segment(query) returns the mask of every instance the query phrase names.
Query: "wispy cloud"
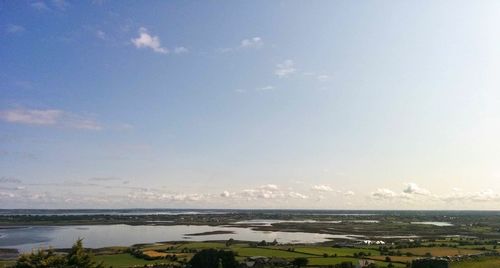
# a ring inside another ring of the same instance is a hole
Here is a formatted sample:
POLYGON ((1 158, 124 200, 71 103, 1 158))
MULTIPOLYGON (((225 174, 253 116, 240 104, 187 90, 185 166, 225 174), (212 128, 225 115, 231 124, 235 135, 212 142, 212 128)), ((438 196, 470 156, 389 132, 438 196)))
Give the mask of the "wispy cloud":
POLYGON ((270 85, 266 85, 268 86, 259 87, 254 90, 258 91, 268 91, 275 90, 275 87, 270 85))
POLYGON ((326 185, 315 185, 310 188, 315 191, 326 192, 332 192, 333 190, 330 186, 326 185))
POLYGON ((292 190, 286 189, 282 189, 278 186, 274 184, 266 184, 255 188, 245 189, 244 190, 232 193, 228 191, 224 191, 219 195, 224 198, 231 198, 237 200, 247 200, 270 199, 279 199, 283 200, 290 199, 305 199, 310 198, 306 195, 292 190))
POLYGON ((30 4, 31 7, 36 10, 41 11, 45 11, 49 10, 49 7, 44 3, 46 2, 40 1, 36 2, 34 2, 30 4))
POLYGON ((390 200, 400 196, 391 190, 386 188, 380 188, 370 194, 373 199, 382 200, 390 200))
POLYGON ((11 34, 15 34, 24 32, 25 30, 24 26, 12 24, 8 24, 6 27, 6 32, 11 34))
POLYGON ((342 194, 345 196, 354 196, 355 194, 356 193, 350 190, 347 191, 346 191, 342 194))
MULTIPOLYGON (((252 90, 254 91, 261 92, 272 91, 276 89, 276 87, 271 85, 267 85, 265 86, 257 87, 252 90)), ((238 88, 233 91, 240 94, 241 94, 253 91, 249 89, 239 88, 238 88)))
POLYGON ((107 36, 105 32, 101 30, 97 30, 96 33, 96 37, 102 40, 105 40, 107 36))
POLYGON ((261 48, 264 44, 264 43, 261 37, 252 37, 254 38, 244 39, 242 40, 240 44, 240 47, 243 48, 261 48))
POLYGON ((89 181, 103 182, 116 181, 123 181, 123 179, 122 178, 114 177, 92 177, 94 178, 89 178, 89 181))
POLYGON ((276 76, 277 76, 280 78, 285 78, 296 72, 295 64, 293 60, 289 59, 281 63, 277 64, 274 72, 276 76))
POLYGON ((33 109, 18 108, 16 109, 0 111, 0 119, 12 123, 28 124, 35 125, 55 125, 62 116, 64 111, 53 109, 47 109, 43 110, 33 109))
POLYGON ((38 109, 18 108, 0 111, 0 120, 10 123, 45 126, 59 126, 79 129, 96 130, 101 130, 103 127, 97 122, 94 119, 87 116, 79 115, 56 109, 38 109))
POLYGON ((386 188, 380 188, 370 194, 370 197, 377 200, 386 201, 428 201, 436 202, 438 201, 447 203, 452 202, 500 202, 500 194, 490 189, 474 192, 466 192, 460 189, 454 188, 452 189, 451 193, 441 194, 434 194, 430 191, 421 187, 414 183, 407 183, 402 192, 396 192, 386 188))
POLYGON ((189 51, 188 49, 182 46, 178 47, 175 47, 174 49, 174 53, 177 54, 181 54, 188 53, 189 51))
POLYGON ((253 37, 251 38, 246 38, 240 41, 240 42, 239 46, 229 47, 223 48, 219 50, 219 51, 223 53, 234 52, 241 50, 248 49, 258 49, 263 47, 264 46, 264 42, 262 38, 260 37, 253 37))
POLYGON ((157 53, 166 54, 169 52, 167 48, 161 46, 160 40, 158 36, 151 35, 145 27, 141 27, 138 32, 139 32, 139 36, 136 38, 131 39, 131 41, 137 49, 138 48, 147 48, 151 49, 157 53))
POLYGON ((52 0, 52 5, 58 9, 62 11, 64 11, 69 7, 69 3, 64 0, 52 0))
POLYGON ((425 195, 429 195, 431 194, 429 190, 422 188, 415 183, 408 183, 403 191, 405 193, 410 194, 425 195))
POLYGON ((17 184, 21 183, 22 181, 19 179, 11 177, 0 177, 0 183, 17 184))
POLYGON ((234 90, 234 92, 242 94, 247 92, 247 90, 246 89, 238 88, 234 90))
POLYGON ((455 189, 452 193, 441 196, 440 199, 447 202, 496 202, 500 202, 500 194, 496 193, 490 189, 485 190, 476 192, 465 192, 461 190, 455 189))

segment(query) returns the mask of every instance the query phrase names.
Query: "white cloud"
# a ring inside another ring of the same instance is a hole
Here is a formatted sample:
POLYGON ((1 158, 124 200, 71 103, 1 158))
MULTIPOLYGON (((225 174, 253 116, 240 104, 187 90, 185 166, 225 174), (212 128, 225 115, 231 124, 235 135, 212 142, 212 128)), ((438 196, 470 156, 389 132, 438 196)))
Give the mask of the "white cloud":
POLYGON ((464 192, 460 190, 456 190, 449 194, 438 197, 442 200, 448 202, 457 202, 455 201, 462 202, 500 202, 500 194, 496 193, 493 190, 490 189, 477 192, 464 192))
POLYGON ((25 31, 25 28, 23 26, 19 25, 12 24, 8 24, 6 28, 6 32, 9 33, 13 34, 20 33, 25 31))
POLYGON ((292 198, 302 199, 306 199, 310 198, 306 195, 296 192, 292 192, 294 191, 290 192, 289 191, 288 196, 290 196, 292 198))
POLYGON ((59 126, 79 129, 98 130, 102 129, 102 126, 92 118, 84 116, 78 115, 55 109, 38 109, 17 108, 13 109, 0 111, 0 120, 10 123, 45 126, 59 126))
POLYGON ((72 115, 74 116, 69 116, 67 121, 65 124, 69 127, 78 129, 95 130, 101 130, 103 127, 97 122, 94 119, 90 118, 85 118, 80 116, 76 116, 72 115))
POLYGON ((150 35, 147 29, 143 27, 142 26, 139 30, 139 37, 132 39, 131 40, 133 44, 134 44, 136 48, 149 48, 158 53, 160 53, 165 54, 169 52, 167 48, 162 47, 160 41, 159 37, 157 36, 150 35))
POLYGON ((230 197, 230 195, 231 195, 229 191, 224 191, 219 195, 222 197, 230 197))
POLYGON ((264 44, 262 38, 258 37, 252 37, 254 38, 244 39, 242 40, 240 44, 240 47, 243 48, 259 48, 263 46, 264 44))
POLYGON ((18 184, 21 183, 21 180, 17 179, 18 178, 6 177, 0 177, 0 183, 14 184, 18 184))
POLYGON ((284 78, 296 72, 295 64, 294 64, 293 60, 288 59, 283 62, 276 65, 275 74, 276 75, 280 78, 284 78))
POLYGON ((242 190, 242 191, 231 194, 234 199, 252 200, 263 199, 284 199, 282 200, 291 199, 305 199, 309 196, 293 191, 289 190, 284 190, 280 189, 277 185, 273 184, 266 184, 255 188, 242 190))
POLYGON ((275 89, 275 87, 274 86, 268 85, 269 86, 265 86, 254 89, 257 91, 270 91, 275 89))
POLYGON ((303 199, 307 199, 310 197, 308 196, 300 193, 294 192, 289 192, 288 195, 289 196, 292 198, 303 199))
POLYGON ((246 49, 257 49, 263 47, 264 43, 261 37, 255 37, 251 38, 247 38, 240 41, 240 45, 237 47, 228 47, 219 49, 219 52, 224 53, 237 52, 235 51, 246 49))
POLYGON ((371 193, 371 197, 378 200, 383 200, 392 199, 398 196, 396 193, 391 190, 384 188, 380 188, 373 192, 371 193))
POLYGON ((16 195, 14 193, 8 192, 0 192, 0 200, 3 199, 10 198, 14 198, 16 195))
POLYGON ((92 177, 94 178, 90 178, 87 180, 101 182, 118 181, 123 181, 123 179, 122 178, 114 177, 92 177))
POLYGON ((278 186, 274 184, 265 184, 267 185, 263 185, 259 187, 259 189, 272 190, 270 191, 274 190, 278 190, 278 186))
POLYGON ((190 51, 186 48, 181 46, 180 47, 176 47, 174 50, 174 53, 177 54, 182 54, 187 53, 190 51))
POLYGON ((417 184, 413 183, 407 183, 405 189, 402 191, 407 194, 411 194, 422 195, 427 196, 431 194, 429 190, 419 187, 417 184))
POLYGON ((49 10, 48 6, 43 2, 41 1, 37 2, 34 2, 29 5, 34 9, 39 10, 37 11, 42 11, 49 10))
POLYGON ((97 30, 96 32, 96 36, 100 39, 105 40, 106 38, 106 34, 105 32, 101 30, 97 30))
POLYGON ((211 197, 207 195, 195 193, 190 194, 184 193, 165 193, 149 189, 144 189, 142 190, 136 190, 128 194, 128 198, 142 202, 146 201, 147 202, 193 202, 206 201, 211 197))
POLYGON ((37 125, 52 125, 56 124, 59 119, 63 115, 63 111, 59 110, 51 109, 42 110, 18 108, 19 109, 0 111, 0 119, 12 123, 28 124, 37 125))
POLYGON ((345 192, 344 191, 344 196, 354 196, 355 194, 355 192, 349 190, 345 192))
POLYGON ((428 190, 421 187, 414 183, 407 183, 403 191, 398 193, 385 188, 380 188, 370 194, 370 197, 377 200, 396 200, 408 202, 410 201, 427 202, 460 202, 464 203, 479 202, 500 202, 500 194, 490 189, 476 192, 464 192, 463 190, 453 187, 451 193, 437 195, 432 193, 428 190))
POLYGON ((315 191, 326 192, 332 192, 333 190, 330 186, 326 185, 315 185, 310 188, 315 191))

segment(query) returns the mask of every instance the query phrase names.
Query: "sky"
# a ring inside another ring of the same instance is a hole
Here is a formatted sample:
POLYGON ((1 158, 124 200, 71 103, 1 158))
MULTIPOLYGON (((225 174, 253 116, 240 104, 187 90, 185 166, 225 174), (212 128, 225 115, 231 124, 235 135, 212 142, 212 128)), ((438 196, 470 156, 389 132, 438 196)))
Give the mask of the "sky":
POLYGON ((0 1, 0 208, 256 208, 365 209, 500 209, 500 1, 398 1, 133 1, 106 1, 35 0, 31 1, 0 1))

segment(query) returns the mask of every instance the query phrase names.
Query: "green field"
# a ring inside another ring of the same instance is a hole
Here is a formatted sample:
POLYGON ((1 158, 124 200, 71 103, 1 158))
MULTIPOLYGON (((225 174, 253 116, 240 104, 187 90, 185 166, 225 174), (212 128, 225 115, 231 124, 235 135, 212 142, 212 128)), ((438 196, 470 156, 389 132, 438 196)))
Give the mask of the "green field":
POLYGON ((451 256, 460 255, 477 254, 483 252, 478 250, 460 248, 440 247, 422 247, 420 248, 416 248, 402 249, 401 252, 406 253, 408 252, 414 254, 412 255, 420 256, 424 256, 428 253, 429 253, 433 256, 451 256))
POLYGON ((496 268, 500 267, 500 258, 484 258, 477 261, 469 261, 457 263, 453 263, 450 267, 451 268, 496 268))
MULTIPOLYGON (((136 245, 135 248, 145 252, 159 250, 158 254, 165 254, 166 249, 168 254, 182 255, 181 259, 188 260, 193 256, 194 252, 205 249, 211 248, 227 250, 231 250, 236 253, 238 261, 242 261, 249 257, 273 257, 286 259, 290 261, 295 258, 304 257, 309 260, 309 266, 326 266, 338 264, 344 262, 358 263, 358 258, 354 258, 353 255, 362 252, 369 255, 365 258, 375 261, 379 267, 386 267, 389 263, 385 261, 386 256, 380 255, 379 251, 372 248, 361 247, 359 248, 340 248, 322 245, 297 246, 291 245, 266 246, 258 247, 252 246, 247 243, 240 243, 229 246, 222 242, 187 242, 185 243, 156 243, 152 244, 136 245), (191 253, 183 253, 184 249, 189 249, 191 253), (324 257, 325 253, 329 257, 324 257)), ((146 260, 135 257, 128 253, 122 253, 127 249, 120 247, 110 247, 108 248, 96 249, 95 261, 104 262, 105 266, 111 266, 115 268, 124 268, 134 266, 141 266, 152 264, 169 263, 169 260, 146 260)), ((405 263, 410 261, 414 258, 430 253, 434 256, 443 256, 463 254, 475 254, 482 251, 466 248, 439 247, 421 247, 417 248, 404 248, 399 250, 402 252, 412 252, 416 257, 398 256, 389 256, 392 262, 395 267, 405 267, 405 263)), ((450 268, 489 268, 500 267, 500 258, 489 257, 474 261, 469 261, 451 264, 450 268)), ((0 261, 0 268, 8 267, 13 264, 13 261, 0 261)))
POLYGON ((356 253, 363 252, 367 254, 373 255, 377 255, 380 253, 377 251, 372 249, 354 248, 339 248, 320 246, 313 246, 309 247, 299 247, 295 248, 295 252, 299 252, 303 253, 316 255, 321 256, 326 253, 330 256, 335 255, 335 254, 340 257, 343 256, 347 256, 351 257, 352 256, 356 253))
POLYGON ((0 268, 4 268, 12 266, 15 262, 16 261, 6 261, 0 260, 0 268))
MULTIPOLYGON (((308 266, 309 265, 316 266, 325 266, 337 264, 344 262, 351 262, 356 265, 358 263, 358 259, 354 258, 340 257, 332 258, 315 257, 311 258, 308 258, 309 262, 308 266)), ((385 262, 376 261, 376 264, 380 267, 385 267, 389 264, 385 262)), ((407 267, 403 264, 393 263, 394 267, 407 267)))
POLYGON ((191 243, 187 243, 179 245, 179 248, 198 249, 202 249, 215 248, 217 249, 226 248, 226 244, 225 243, 213 242, 189 242, 191 243))
POLYGON ((95 256, 95 260, 99 262, 104 262, 105 266, 111 266, 115 268, 121 268, 128 267, 136 265, 141 265, 159 263, 166 262, 164 261, 149 261, 137 258, 129 254, 123 253, 125 254, 103 255, 95 256))
POLYGON ((255 256, 272 257, 276 257, 290 259, 300 257, 310 257, 310 255, 296 252, 290 252, 285 250, 265 248, 243 247, 231 247, 231 250, 235 251, 238 255, 238 256, 249 257, 255 256))

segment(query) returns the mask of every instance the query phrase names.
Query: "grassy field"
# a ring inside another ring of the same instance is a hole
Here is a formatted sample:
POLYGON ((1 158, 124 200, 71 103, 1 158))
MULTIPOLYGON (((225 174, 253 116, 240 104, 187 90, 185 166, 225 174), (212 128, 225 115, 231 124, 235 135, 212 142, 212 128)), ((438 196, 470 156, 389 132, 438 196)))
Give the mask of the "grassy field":
POLYGON ((16 261, 4 261, 0 260, 0 268, 4 268, 12 266, 15 262, 16 261))
POLYGON ((420 247, 422 248, 417 248, 401 249, 401 252, 406 253, 408 252, 418 256, 424 256, 428 253, 429 253, 433 256, 451 256, 460 255, 475 254, 483 252, 478 250, 460 248, 438 247, 420 247))
POLYGON ((457 263, 453 263, 450 267, 451 268, 496 268, 500 267, 500 258, 484 258, 477 261, 469 261, 457 263))
POLYGON ((217 249, 226 248, 226 247, 225 243, 211 242, 192 242, 188 243, 179 245, 179 248, 198 249, 204 249, 213 248, 217 249))
POLYGON ((312 254, 316 255, 321 256, 326 253, 330 256, 335 255, 335 254, 340 257, 343 256, 347 256, 351 257, 352 256, 356 253, 363 252, 367 254, 369 253, 372 255, 378 255, 379 253, 378 251, 370 249, 352 248, 338 248, 319 246, 314 246, 310 247, 299 247, 295 248, 295 252, 299 252, 303 253, 312 254))
MULTIPOLYGON (((200 250, 211 248, 227 250, 233 250, 237 255, 237 260, 242 261, 249 257, 253 257, 257 256, 283 258, 289 260, 300 257, 308 258, 310 266, 325 266, 332 265, 344 262, 351 262, 356 265, 359 259, 352 257, 356 253, 364 252, 366 254, 371 254, 367 258, 375 261, 381 267, 386 267, 389 263, 384 261, 386 257, 381 255, 378 250, 367 248, 339 248, 320 245, 301 246, 285 245, 257 247, 253 247, 246 243, 238 243, 227 247, 225 243, 217 242, 189 242, 185 243, 159 243, 139 245, 135 247, 139 249, 145 254, 154 257, 160 257, 173 254, 177 255, 179 259, 188 260, 192 257, 194 253, 182 253, 186 249, 199 251, 200 250), (168 253, 161 252, 168 249, 168 253), (289 248, 293 248, 293 251, 288 251, 289 248), (324 257, 325 253, 329 257, 324 257), (334 255, 338 257, 331 257, 334 255)), ((115 268, 122 268, 134 266, 143 266, 148 264, 163 263, 168 263, 168 260, 146 260, 135 257, 128 253, 123 253, 126 248, 117 248, 112 247, 96 250, 95 261, 103 261, 106 266, 111 266, 115 268)), ((395 267, 405 267, 405 263, 410 261, 418 256, 423 256, 427 253, 431 253, 434 256, 443 256, 463 254, 475 254, 482 251, 466 248, 438 247, 422 247, 416 248, 399 249, 404 253, 409 252, 415 255, 415 257, 400 256, 390 256, 392 262, 395 267)), ((484 258, 477 261, 470 261, 452 264, 450 268, 487 268, 500 267, 500 258, 484 258)), ((7 267, 14 263, 11 261, 0 261, 0 268, 7 267)))
POLYGON ((249 257, 256 256, 273 257, 277 257, 282 258, 291 259, 299 257, 310 257, 310 255, 296 252, 289 252, 284 250, 264 248, 244 247, 231 247, 231 250, 235 251, 238 255, 238 256, 249 257))
POLYGON ((167 261, 149 261, 137 258, 129 254, 123 253, 125 254, 103 255, 95 256, 95 260, 99 262, 103 261, 106 267, 107 266, 111 266, 115 268, 123 268, 132 266, 137 265, 141 265, 159 263, 164 263, 167 261))
POLYGON ((175 247, 178 245, 166 243, 156 243, 154 244, 150 244, 142 246, 141 247, 142 250, 163 250, 171 247, 175 247))
MULTIPOLYGON (((358 263, 358 259, 354 258, 343 257, 329 258, 318 257, 314 257, 312 258, 308 258, 309 262, 308 266, 309 265, 314 266, 325 266, 337 264, 344 262, 353 262, 351 263, 356 264, 358 263)), ((389 264, 385 262, 376 262, 376 264, 380 267, 385 267, 389 264)), ((405 265, 403 264, 393 263, 394 267, 405 267, 405 265)))
MULTIPOLYGON (((419 257, 415 257, 399 256, 389 256, 391 260, 391 261, 396 262, 404 262, 402 263, 410 262, 414 259, 419 257)), ((385 261, 386 256, 370 256, 370 259, 374 259, 382 261, 385 261)))

